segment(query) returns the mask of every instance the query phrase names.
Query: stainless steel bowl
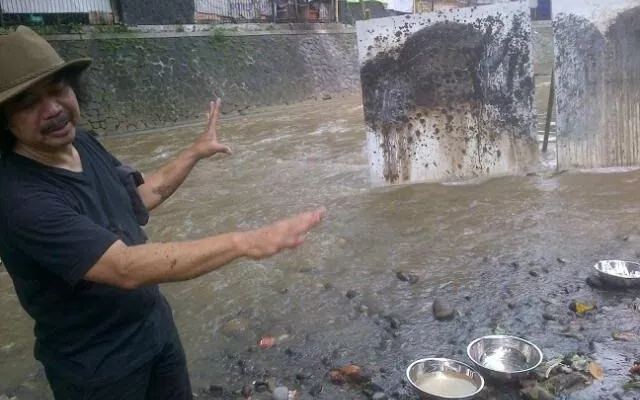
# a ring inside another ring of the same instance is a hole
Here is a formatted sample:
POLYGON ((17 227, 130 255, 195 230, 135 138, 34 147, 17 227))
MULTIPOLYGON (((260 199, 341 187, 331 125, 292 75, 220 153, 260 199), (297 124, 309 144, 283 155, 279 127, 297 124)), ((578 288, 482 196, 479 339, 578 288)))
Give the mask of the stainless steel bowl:
POLYGON ((626 287, 640 286, 640 263, 620 260, 601 260, 595 264, 594 268, 599 276, 604 282, 615 286, 626 287))
POLYGON ((502 335, 490 335, 475 339, 467 346, 467 354, 470 359, 483 375, 502 381, 512 381, 518 379, 527 374, 539 366, 543 359, 543 353, 537 346, 526 340, 514 336, 502 335))
POLYGON ((455 360, 443 358, 425 358, 414 361, 410 364, 406 370, 406 375, 414 390, 418 394, 421 399, 471 399, 481 392, 484 388, 484 379, 480 374, 467 364, 455 360))

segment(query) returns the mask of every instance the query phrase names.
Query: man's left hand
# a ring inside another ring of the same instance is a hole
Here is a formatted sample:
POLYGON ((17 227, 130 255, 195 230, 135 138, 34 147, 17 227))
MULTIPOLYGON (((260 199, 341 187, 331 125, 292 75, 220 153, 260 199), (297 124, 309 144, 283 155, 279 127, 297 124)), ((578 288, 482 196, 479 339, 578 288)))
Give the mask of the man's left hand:
POLYGON ((220 104, 220 98, 215 101, 211 101, 208 116, 208 122, 204 132, 201 135, 192 145, 192 149, 198 158, 207 158, 219 153, 232 154, 231 150, 229 147, 218 142, 217 135, 217 124, 219 116, 220 104))

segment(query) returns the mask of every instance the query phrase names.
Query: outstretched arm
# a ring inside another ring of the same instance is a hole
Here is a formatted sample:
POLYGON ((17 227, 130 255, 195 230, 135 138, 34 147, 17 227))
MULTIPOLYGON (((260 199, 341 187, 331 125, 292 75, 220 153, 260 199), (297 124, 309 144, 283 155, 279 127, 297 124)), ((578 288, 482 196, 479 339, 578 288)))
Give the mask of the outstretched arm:
POLYGON ((145 179, 145 183, 137 188, 146 208, 150 211, 158 206, 172 195, 186 179, 188 175, 199 160, 210 157, 216 154, 221 153, 231 154, 231 150, 226 146, 217 142, 217 124, 219 116, 220 99, 210 103, 210 107, 207 127, 201 136, 187 149, 183 151, 172 161, 158 170, 155 174, 145 179))
POLYGON ((194 241, 142 245, 129 247, 119 240, 112 244, 98 261, 86 274, 84 279, 129 289, 149 284, 182 281, 198 277, 223 266, 241 257, 260 259, 269 257, 285 249, 293 249, 302 244, 308 231, 320 222, 325 212, 324 207, 270 224, 254 230, 217 235, 194 241))

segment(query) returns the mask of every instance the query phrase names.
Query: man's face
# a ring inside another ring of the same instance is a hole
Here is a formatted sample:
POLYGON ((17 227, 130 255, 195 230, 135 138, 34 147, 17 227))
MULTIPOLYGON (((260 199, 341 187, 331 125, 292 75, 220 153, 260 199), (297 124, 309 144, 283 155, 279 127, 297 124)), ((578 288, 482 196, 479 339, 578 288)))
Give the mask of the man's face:
POLYGON ((18 147, 24 147, 39 151, 50 152, 55 152, 67 147, 75 139, 75 129, 80 113, 78 102, 74 91, 64 78, 54 77, 37 84, 6 104, 5 110, 9 123, 9 128, 16 138, 18 147))

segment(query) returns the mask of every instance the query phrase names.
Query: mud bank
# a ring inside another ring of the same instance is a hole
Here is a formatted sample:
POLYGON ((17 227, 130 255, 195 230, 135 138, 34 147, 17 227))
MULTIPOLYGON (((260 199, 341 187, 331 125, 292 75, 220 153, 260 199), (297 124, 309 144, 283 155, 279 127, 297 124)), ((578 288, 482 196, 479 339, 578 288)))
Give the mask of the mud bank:
MULTIPOLYGON (((472 268, 482 272, 474 285, 463 285, 453 282, 435 287, 426 282, 402 278, 400 274, 389 273, 389 280, 396 280, 408 292, 423 291, 427 294, 423 305, 405 304, 387 315, 373 299, 363 297, 358 286, 346 292, 340 292, 327 283, 324 293, 317 300, 328 303, 352 320, 353 328, 341 333, 346 336, 359 332, 359 337, 370 345, 370 354, 357 354, 340 343, 351 339, 334 331, 334 347, 322 348, 327 332, 296 332, 294 320, 282 342, 271 348, 262 349, 256 344, 235 352, 223 352, 224 356, 215 362, 224 362, 229 374, 224 380, 212 382, 211 386, 199 389, 199 399, 237 399, 244 393, 253 393, 253 399, 271 399, 268 387, 286 387, 306 399, 417 399, 404 376, 404 368, 414 359, 422 357, 448 357, 468 362, 465 351, 468 343, 477 336, 491 334, 511 334, 531 339, 543 349, 545 360, 570 355, 578 355, 592 359, 603 368, 604 378, 578 380, 567 390, 559 390, 554 398, 581 400, 606 399, 635 399, 640 392, 622 388, 629 379, 627 375, 639 355, 637 348, 640 338, 637 332, 640 314, 637 308, 638 291, 601 287, 591 274, 588 267, 593 259, 599 257, 635 257, 639 236, 622 235, 620 240, 602 245, 595 253, 581 257, 571 253, 569 259, 552 255, 540 258, 514 260, 497 257, 485 257, 472 268), (432 301, 444 302, 455 311, 453 318, 438 318, 428 312, 432 301), (353 381, 336 379, 333 371, 358 366, 358 379, 353 381), (585 313, 575 313, 574 302, 588 302, 596 305, 596 309, 585 313), (419 321, 410 319, 416 307, 425 310, 419 321), (496 276, 502 276, 502 284, 495 285, 496 276)), ((522 394, 519 384, 505 385, 489 381, 480 399, 510 400, 532 398, 522 394)), ((254 334, 272 334, 257 322, 254 334)), ((243 320, 247 314, 237 316, 233 321, 243 320)))

